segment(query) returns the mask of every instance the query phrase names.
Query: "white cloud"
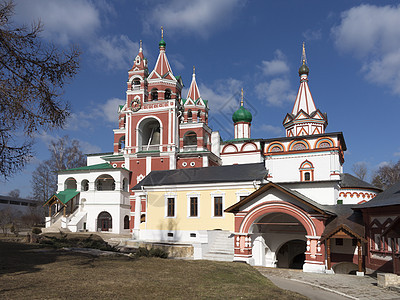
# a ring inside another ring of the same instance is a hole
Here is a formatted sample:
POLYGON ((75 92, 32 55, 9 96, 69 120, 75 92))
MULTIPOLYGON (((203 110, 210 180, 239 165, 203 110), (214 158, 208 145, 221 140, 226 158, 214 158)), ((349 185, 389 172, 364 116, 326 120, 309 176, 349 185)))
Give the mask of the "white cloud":
POLYGON ((295 101, 295 96, 294 92, 290 89, 290 81, 286 78, 274 78, 274 79, 257 84, 255 88, 257 93, 258 97, 263 100, 269 105, 274 106, 282 106, 287 103, 291 103, 295 101))
POLYGON ((262 61, 260 67, 264 75, 270 76, 274 75, 285 74, 289 72, 289 67, 287 63, 286 58, 282 51, 278 49, 278 50, 275 51, 275 58, 269 61, 262 61))
POLYGON ((230 24, 236 15, 240 13, 240 7, 244 5, 245 1, 235 0, 193 0, 189 1, 185 0, 173 0, 175 1, 162 2, 151 9, 151 13, 145 19, 145 30, 149 31, 150 28, 164 26, 167 32, 179 31, 181 33, 185 33, 189 34, 194 33, 198 34, 204 38, 208 37, 212 33, 221 28, 230 24))
POLYGON ((322 38, 322 34, 321 29, 314 30, 308 29, 302 34, 304 38, 308 41, 315 40, 320 40, 322 38))
POLYGON ((262 131, 266 133, 268 133, 274 135, 278 135, 284 133, 284 131, 282 127, 275 126, 267 124, 262 124, 261 126, 256 128, 257 131, 262 131))
POLYGON ((105 104, 103 105, 102 106, 102 112, 104 116, 106 121, 116 123, 118 120, 118 107, 119 105, 123 105, 125 104, 125 100, 120 99, 116 98, 112 98, 108 100, 107 100, 105 104))
POLYGON ((90 53, 95 60, 100 60, 103 65, 110 69, 128 69, 132 64, 133 60, 137 53, 139 47, 138 42, 133 42, 126 35, 102 36, 102 23, 112 23, 108 19, 109 15, 116 17, 116 13, 114 7, 109 3, 104 1, 72 0, 65 1, 47 0, 17 0, 15 21, 22 24, 40 21, 44 26, 42 36, 48 40, 62 46, 78 42, 80 46, 88 49, 87 53, 90 53))
POLYGON ((362 5, 352 8, 342 13, 341 18, 341 23, 332 29, 332 34, 336 46, 342 53, 350 53, 360 60, 362 67, 361 69, 368 81, 383 86, 389 87, 393 93, 400 95, 400 5, 396 6, 389 6, 362 5))
POLYGON ((98 38, 96 42, 89 49, 90 52, 95 55, 100 55, 99 58, 105 63, 108 68, 129 69, 133 65, 133 61, 139 49, 139 43, 131 41, 126 35, 121 35, 117 36, 111 36, 98 38))
POLYGON ((35 22, 39 20, 43 23, 44 27, 43 36, 59 43, 65 45, 76 39, 81 39, 93 35, 96 30, 100 27, 100 13, 98 8, 90 1, 74 0, 63 1, 45 0, 18 0, 16 3, 16 13, 15 18, 20 23, 27 23, 35 22))

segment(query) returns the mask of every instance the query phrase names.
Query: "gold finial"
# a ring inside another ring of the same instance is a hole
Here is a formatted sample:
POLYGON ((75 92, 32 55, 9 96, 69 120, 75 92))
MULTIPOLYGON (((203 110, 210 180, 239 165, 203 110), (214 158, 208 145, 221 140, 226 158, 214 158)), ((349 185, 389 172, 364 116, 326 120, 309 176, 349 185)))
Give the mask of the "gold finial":
POLYGON ((305 46, 305 42, 303 42, 302 49, 302 63, 305 64, 306 64, 307 59, 306 58, 305 46))
POLYGON ((193 74, 195 74, 195 66, 193 66, 193 74))
POLYGON ((140 40, 140 49, 142 49, 142 40, 140 40))
POLYGON ((161 26, 161 39, 163 39, 163 26, 161 26))
POLYGON ((244 92, 242 87, 241 89, 241 106, 243 106, 244 102, 244 92))

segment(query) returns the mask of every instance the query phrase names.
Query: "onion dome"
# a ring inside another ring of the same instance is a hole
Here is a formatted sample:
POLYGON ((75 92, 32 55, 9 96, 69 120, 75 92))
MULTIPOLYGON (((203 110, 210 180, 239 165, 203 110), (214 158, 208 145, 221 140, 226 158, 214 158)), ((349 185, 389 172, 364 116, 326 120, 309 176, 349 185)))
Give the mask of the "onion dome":
POLYGON ((303 75, 304 74, 308 75, 309 73, 309 69, 307 65, 303 62, 303 64, 299 69, 298 74, 299 72, 299 76, 303 75))
POLYGON ((252 120, 252 114, 247 109, 242 106, 232 115, 232 120, 234 123, 241 122, 246 122, 250 123, 252 120))

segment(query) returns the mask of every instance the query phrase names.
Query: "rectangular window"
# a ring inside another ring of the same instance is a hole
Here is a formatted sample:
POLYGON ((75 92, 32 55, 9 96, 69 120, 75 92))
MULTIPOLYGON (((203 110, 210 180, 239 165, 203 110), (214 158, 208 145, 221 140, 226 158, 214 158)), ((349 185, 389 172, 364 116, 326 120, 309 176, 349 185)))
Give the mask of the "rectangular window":
POLYGON ((214 216, 217 217, 222 217, 223 211, 223 204, 222 197, 214 197, 214 216))
POLYGON ((196 197, 190 197, 190 216, 193 217, 197 217, 198 215, 198 198, 196 197))
POLYGON ((175 198, 169 198, 167 199, 168 201, 167 216, 170 217, 174 217, 175 215, 175 198))

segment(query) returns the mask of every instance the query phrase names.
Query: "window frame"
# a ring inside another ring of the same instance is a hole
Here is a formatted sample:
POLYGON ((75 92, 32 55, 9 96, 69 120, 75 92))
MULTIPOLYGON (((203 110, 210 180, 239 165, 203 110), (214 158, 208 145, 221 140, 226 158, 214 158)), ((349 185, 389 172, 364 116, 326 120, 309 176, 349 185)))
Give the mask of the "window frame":
POLYGON ((177 214, 177 195, 175 194, 166 194, 165 197, 165 218, 176 218, 177 214), (169 199, 174 199, 174 211, 173 216, 169 216, 169 199))
POLYGON ((187 196, 187 218, 200 218, 200 194, 198 193, 188 193, 187 196), (196 198, 197 200, 197 215, 192 215, 192 210, 191 203, 192 205, 191 200, 192 198, 196 198))

